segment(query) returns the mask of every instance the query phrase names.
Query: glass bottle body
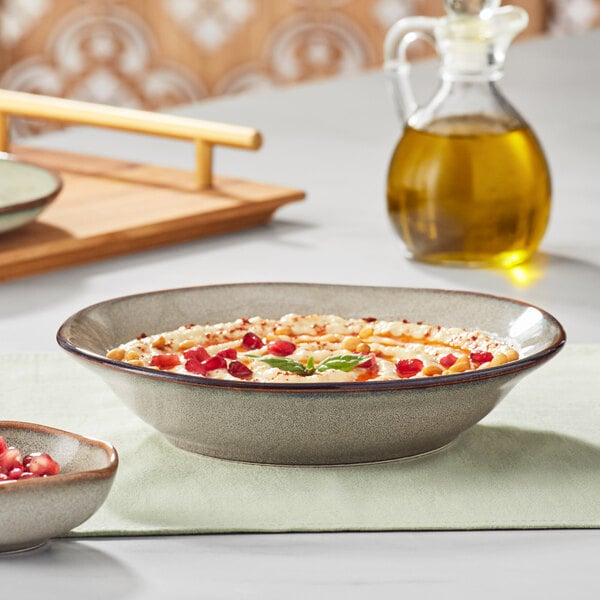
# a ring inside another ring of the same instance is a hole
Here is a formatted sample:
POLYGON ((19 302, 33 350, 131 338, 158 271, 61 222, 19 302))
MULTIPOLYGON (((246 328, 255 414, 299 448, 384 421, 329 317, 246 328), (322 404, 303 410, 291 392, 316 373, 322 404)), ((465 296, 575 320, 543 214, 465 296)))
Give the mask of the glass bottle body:
POLYGON ((393 154, 388 172, 387 205, 390 219, 404 242, 411 257, 425 262, 475 266, 510 267, 525 261, 535 252, 545 232, 550 212, 551 186, 548 167, 543 151, 531 129, 498 92, 492 81, 474 83, 446 82, 432 103, 409 120, 393 154))

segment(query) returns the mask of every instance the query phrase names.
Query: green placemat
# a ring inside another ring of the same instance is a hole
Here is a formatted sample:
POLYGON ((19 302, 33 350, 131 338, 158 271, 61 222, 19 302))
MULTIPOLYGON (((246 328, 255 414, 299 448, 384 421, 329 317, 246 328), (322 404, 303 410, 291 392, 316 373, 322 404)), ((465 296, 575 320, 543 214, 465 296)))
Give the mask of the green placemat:
POLYGON ((109 497, 97 513, 72 533, 79 536, 235 532, 537 528, 583 528, 600 526, 600 387, 598 380, 600 345, 570 345, 551 361, 526 377, 486 419, 463 434, 454 444, 442 452, 418 460, 363 466, 314 468, 261 466, 228 462, 196 455, 173 447, 123 406, 100 378, 63 353, 0 355, 0 418, 37 422, 111 441, 120 453, 120 467, 109 497))

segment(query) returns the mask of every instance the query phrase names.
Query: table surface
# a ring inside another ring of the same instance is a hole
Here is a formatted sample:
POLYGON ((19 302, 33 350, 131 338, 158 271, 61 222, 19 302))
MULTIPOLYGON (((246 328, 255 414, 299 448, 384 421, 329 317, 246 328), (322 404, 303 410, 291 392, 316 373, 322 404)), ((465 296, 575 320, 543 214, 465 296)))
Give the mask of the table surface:
MULTIPOLYGON (((305 189, 306 201, 282 208, 267 226, 0 284, 0 352, 58 351, 54 333, 66 318, 84 306, 115 296, 174 287, 250 281, 296 281, 464 289, 513 297, 545 308, 563 323, 570 342, 600 342, 600 179, 598 168, 600 69, 600 30, 578 36, 524 42, 511 48, 501 89, 535 129, 546 151, 553 177, 553 206, 550 224, 539 253, 529 265, 508 272, 440 267, 409 261, 386 216, 384 189, 388 161, 400 131, 381 71, 201 103, 178 110, 180 114, 256 127, 265 135, 264 147, 257 153, 221 148, 215 151, 215 172, 305 189)), ((44 593, 65 598, 363 598, 432 597, 459 598, 597 598, 600 593, 599 530, 553 531, 335 533, 218 535, 71 540, 54 540, 45 550, 0 560, 0 574, 11 575, 11 598, 32 598, 44 593)), ((192 144, 92 128, 74 128, 28 141, 31 145, 192 169, 194 160, 192 144)), ((419 96, 427 96, 437 76, 435 63, 422 63, 413 68, 413 80, 419 96)))

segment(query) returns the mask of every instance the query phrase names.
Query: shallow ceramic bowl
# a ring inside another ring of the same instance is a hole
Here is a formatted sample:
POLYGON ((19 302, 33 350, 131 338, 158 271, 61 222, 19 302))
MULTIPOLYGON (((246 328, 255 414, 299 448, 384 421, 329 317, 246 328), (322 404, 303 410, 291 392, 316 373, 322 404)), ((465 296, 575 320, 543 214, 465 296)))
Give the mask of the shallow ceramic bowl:
POLYGON ((0 153, 0 234, 20 227, 37 218, 40 213, 53 201, 62 189, 62 179, 55 173, 33 164, 22 161, 9 154, 0 153))
POLYGON ((47 452, 59 463, 61 469, 59 475, 0 483, 0 512, 2 519, 0 530, 0 552, 15 552, 36 548, 52 538, 62 536, 88 519, 101 506, 109 492, 117 469, 118 459, 116 451, 110 444, 54 428, 36 424, 11 421, 0 421, 0 435, 4 437, 8 445, 18 447, 23 456, 32 452, 47 452))
POLYGON ((169 290, 114 299, 83 309, 64 322, 57 335, 59 345, 95 370, 134 412, 166 436, 176 446, 206 455, 249 462, 288 464, 334 464, 372 462, 409 457, 440 449, 488 414, 522 377, 557 353, 565 341, 563 328, 549 313, 518 301, 472 293, 422 289, 275 283, 221 285, 169 290), (289 384, 217 380, 129 365, 105 358, 106 351, 143 333, 161 333, 189 323, 218 323, 257 315, 275 319, 288 312, 336 314, 346 317, 422 320, 434 324, 480 329, 514 341, 520 347, 521 359, 504 365, 462 374, 390 381, 289 384))

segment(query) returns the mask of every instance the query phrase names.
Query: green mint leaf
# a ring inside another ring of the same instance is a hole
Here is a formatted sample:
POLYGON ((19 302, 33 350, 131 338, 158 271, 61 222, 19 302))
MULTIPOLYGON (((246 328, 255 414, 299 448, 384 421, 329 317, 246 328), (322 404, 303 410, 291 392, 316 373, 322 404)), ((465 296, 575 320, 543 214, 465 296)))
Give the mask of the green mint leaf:
POLYGON ((251 354, 245 354, 246 357, 262 361, 270 366, 277 368, 281 370, 303 376, 313 375, 316 372, 323 372, 327 370, 336 370, 348 372, 368 360, 370 356, 362 354, 347 354, 331 356, 325 359, 315 367, 314 360, 312 356, 308 358, 306 365, 292 359, 268 355, 262 356, 251 354))
POLYGON ((323 360, 316 368, 316 372, 322 372, 329 369, 342 371, 344 372, 348 372, 368 360, 370 356, 362 354, 344 354, 329 357, 323 360))
POLYGON ((267 355, 265 356, 245 355, 251 358, 254 358, 280 370, 304 376, 311 375, 314 373, 314 361, 309 360, 306 365, 292 359, 267 355))

